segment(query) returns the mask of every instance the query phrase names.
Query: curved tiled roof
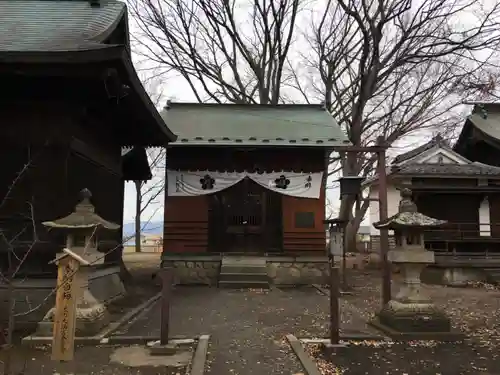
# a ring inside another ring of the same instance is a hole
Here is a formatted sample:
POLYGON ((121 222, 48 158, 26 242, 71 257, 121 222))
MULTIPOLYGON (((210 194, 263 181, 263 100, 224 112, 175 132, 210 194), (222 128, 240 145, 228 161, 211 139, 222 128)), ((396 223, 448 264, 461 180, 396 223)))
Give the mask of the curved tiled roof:
POLYGON ((126 11, 126 7, 124 3, 112 0, 100 0, 98 5, 93 5, 87 0, 42 1, 38 0, 0 0, 0 52, 54 51, 73 51, 77 50, 101 48, 103 42, 115 28, 117 23, 122 19, 126 11))
POLYGON ((177 141, 171 145, 179 145, 260 146, 298 146, 333 147, 350 145, 348 138, 330 114, 320 105, 270 105, 248 104, 215 104, 193 103, 172 103, 162 113, 162 117, 172 130, 178 136, 177 141))
POLYGON ((428 142, 407 152, 401 154, 395 157, 392 164, 398 164, 419 155, 424 152, 436 146, 444 148, 449 148, 448 142, 439 134, 434 137, 428 142))
MULTIPOLYGON (((104 71, 109 68, 119 68, 125 83, 133 90, 129 97, 141 110, 135 121, 137 132, 146 135, 148 145, 162 146, 169 141, 174 141, 176 137, 164 122, 143 87, 132 64, 128 43, 127 8, 123 2, 115 0, 0 0, 0 62, 15 64, 21 63, 29 65, 41 63, 50 64, 55 63, 60 64, 75 63, 84 64, 96 62, 109 62, 98 66, 104 71), (109 37, 113 34, 113 42, 109 37)), ((136 142, 147 142, 142 140, 136 142)))
POLYGON ((500 103, 492 102, 468 102, 470 103, 463 103, 473 105, 472 113, 468 116, 457 141, 454 146, 455 151, 466 153, 467 145, 472 139, 486 139, 494 143, 498 143, 500 140, 500 103))
POLYGON ((424 164, 405 164, 401 166, 395 166, 391 168, 391 173, 394 173, 398 175, 432 175, 441 176, 445 175, 466 176, 500 176, 500 168, 475 162, 471 162, 470 164, 430 164, 432 163, 424 164))

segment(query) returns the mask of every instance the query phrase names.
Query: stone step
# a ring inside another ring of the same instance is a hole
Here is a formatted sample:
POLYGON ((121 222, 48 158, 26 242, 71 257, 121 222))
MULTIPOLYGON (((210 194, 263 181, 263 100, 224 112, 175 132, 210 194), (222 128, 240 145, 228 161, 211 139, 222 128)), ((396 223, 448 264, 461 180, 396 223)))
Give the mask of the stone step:
POLYGON ((229 265, 234 266, 266 266, 267 261, 266 257, 246 256, 223 256, 221 264, 223 266, 229 265))
POLYGON ((269 282, 265 281, 242 281, 238 280, 240 281, 219 281, 219 287, 221 288, 242 289, 247 289, 251 288, 260 289, 269 289, 269 282))
POLYGON ((219 282, 222 281, 259 281, 268 282, 268 277, 267 273, 231 273, 221 272, 219 276, 219 282))
POLYGON ((264 266, 246 265, 222 265, 220 271, 222 273, 230 273, 253 274, 262 274, 267 275, 267 268, 264 264, 264 266))

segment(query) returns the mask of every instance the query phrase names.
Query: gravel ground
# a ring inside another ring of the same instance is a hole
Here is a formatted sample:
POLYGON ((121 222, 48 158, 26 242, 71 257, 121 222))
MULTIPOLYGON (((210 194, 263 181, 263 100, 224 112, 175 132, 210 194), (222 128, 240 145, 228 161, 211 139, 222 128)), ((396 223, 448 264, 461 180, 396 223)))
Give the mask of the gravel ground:
MULTIPOLYGON (((110 364, 109 359, 115 348, 107 346, 91 347, 89 346, 77 348, 74 361, 65 363, 56 363, 50 359, 50 346, 35 349, 25 348, 16 348, 13 352, 13 361, 12 374, 21 375, 51 375, 56 374, 89 375, 95 374, 106 375, 129 375, 133 374, 150 375, 185 375, 185 368, 172 368, 164 367, 144 366, 133 368, 117 364, 110 364)), ((5 353, 3 350, 0 354, 0 359, 3 363, 5 353)))
MULTIPOLYGON (((434 285, 425 285, 424 289, 432 298, 434 302, 448 313, 455 327, 466 333, 469 338, 463 343, 443 343, 418 341, 409 343, 395 343, 365 342, 348 348, 330 357, 324 357, 315 345, 308 345, 307 348, 317 360, 323 374, 344 374, 348 375, 365 374, 383 374, 388 375, 415 374, 450 375, 473 374, 489 375, 500 374, 500 319, 500 291, 490 286, 482 284, 472 288, 452 288, 434 285)), ((380 308, 380 279, 376 273, 350 272, 350 282, 355 288, 355 295, 347 298, 348 302, 361 315, 368 319, 380 308)), ((399 280, 399 276, 395 276, 395 281, 399 280)))
POLYGON ((160 257, 159 253, 132 253, 128 254, 124 254, 124 261, 128 270, 133 278, 132 281, 126 284, 127 293, 125 298, 116 301, 108 306, 108 311, 111 316, 111 321, 115 321, 119 319, 126 313, 155 295, 161 290, 158 280, 154 280, 151 275, 158 271, 160 261, 160 257))
MULTIPOLYGON (((299 337, 326 337, 328 328, 328 299, 312 287, 264 290, 231 290, 203 287, 177 287, 174 292, 171 314, 171 335, 193 337, 203 334, 211 334, 207 374, 218 375, 232 374, 237 375, 264 374, 268 375, 300 373, 302 370, 284 339, 285 335, 292 333, 299 337)), ((158 303, 147 313, 137 319, 120 332, 124 335, 143 335, 158 336, 160 328, 160 304, 158 303)), ((343 304, 342 327, 343 332, 357 332, 370 330, 362 319, 347 304, 343 304)))

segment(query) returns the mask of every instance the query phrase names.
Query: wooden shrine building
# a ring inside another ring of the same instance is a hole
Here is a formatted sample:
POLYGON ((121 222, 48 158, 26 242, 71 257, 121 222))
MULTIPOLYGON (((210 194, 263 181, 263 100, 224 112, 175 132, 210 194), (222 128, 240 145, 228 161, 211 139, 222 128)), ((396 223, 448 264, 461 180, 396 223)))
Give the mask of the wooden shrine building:
MULTIPOLYGON (((49 264, 63 244, 59 233, 49 232, 39 223, 68 215, 79 201, 79 191, 87 187, 92 193, 92 202, 101 216, 113 222, 122 223, 124 183, 128 179, 144 179, 151 175, 143 147, 162 146, 175 139, 175 135, 167 127, 143 88, 132 64, 129 41, 127 11, 124 3, 112 0, 33 1, 23 0, 0 0, 0 81, 3 87, 0 104, 0 120, 2 124, 2 167, 0 171, 0 229, 2 233, 1 264, 3 271, 16 269, 16 259, 24 260, 17 276, 29 279, 23 283, 23 288, 33 287, 46 296, 55 276, 55 267, 49 264), (30 278, 53 280, 42 285, 31 283, 30 278), (122 152, 123 148, 132 148, 133 152, 122 152)), ((106 265, 115 264, 121 257, 121 230, 100 238, 100 251, 106 252, 114 248, 106 257, 106 265)), ((106 289, 107 283, 100 283, 100 290, 106 289)), ((20 291, 31 296, 31 290, 20 291)))
POLYGON ((221 254, 237 254, 245 256, 324 256, 326 245, 324 220, 325 214, 325 186, 328 158, 335 147, 349 145, 349 141, 329 113, 320 105, 261 105, 169 103, 162 113, 164 119, 178 136, 178 140, 167 147, 167 167, 168 191, 165 204, 164 257, 217 256, 221 254))
MULTIPOLYGON (((422 214, 448 221, 442 227, 425 230, 425 246, 435 251, 436 266, 453 270, 447 277, 453 280, 460 279, 464 280, 471 275, 463 270, 464 266, 478 269, 489 275, 490 270, 500 264, 500 168, 471 160, 452 147, 439 135, 423 145, 396 157, 391 164, 388 171, 388 206, 389 216, 398 212, 399 190, 404 187, 410 188, 413 194, 413 199, 422 214)), ((378 219, 378 204, 373 200, 370 204, 370 220, 375 223, 378 219)), ((376 178, 368 182, 371 198, 378 198, 378 185, 376 178)), ((378 231, 373 228, 371 235, 373 252, 378 250, 378 231)), ((473 278, 477 277, 475 269, 473 278)))

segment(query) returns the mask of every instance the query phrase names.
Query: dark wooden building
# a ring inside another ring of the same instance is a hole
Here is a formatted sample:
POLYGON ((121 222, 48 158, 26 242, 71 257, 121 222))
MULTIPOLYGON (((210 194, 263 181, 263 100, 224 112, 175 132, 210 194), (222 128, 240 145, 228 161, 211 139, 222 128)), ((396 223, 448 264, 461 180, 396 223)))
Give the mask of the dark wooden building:
MULTIPOLYGON (((461 148, 456 145, 454 149, 439 135, 425 144, 395 158, 391 164, 388 176, 388 201, 389 216, 397 211, 399 196, 398 188, 409 187, 413 193, 413 198, 418 207, 419 211, 429 216, 447 221, 446 225, 425 231, 426 246, 436 252, 436 263, 443 267, 461 265, 483 268, 492 267, 500 263, 500 168, 467 158, 472 154, 458 152, 461 148)), ((376 179, 369 181, 372 197, 376 197, 378 193, 376 179)), ((372 248, 377 249, 377 235, 372 228, 372 248)), ((378 211, 375 201, 370 208, 370 216, 375 216, 378 211)), ((463 131, 468 131, 467 124, 463 131)))
POLYGON ((335 148, 350 143, 330 114, 321 105, 245 105, 170 103, 161 115, 178 136, 177 142, 169 144, 167 151, 168 185, 165 207, 164 254, 212 254, 229 253, 252 254, 325 255, 325 186, 328 157, 335 148))
POLYGON ((488 247, 497 247, 496 243, 500 244, 500 233, 498 229, 500 218, 495 215, 496 207, 496 198, 500 196, 500 190, 496 183, 500 180, 500 168, 472 161, 452 150, 446 141, 438 136, 426 144, 406 154, 401 155, 394 160, 392 167, 393 178, 397 176, 403 182, 409 183, 420 211, 427 215, 449 221, 442 229, 437 229, 433 236, 429 233, 427 237, 430 242, 433 237, 435 241, 445 240, 465 242, 461 247, 459 243, 453 244, 453 248, 471 249, 471 242, 478 242, 473 248, 477 249, 483 247, 488 243, 488 247))
MULTIPOLYGON (((30 252, 17 276, 24 277, 52 277, 56 267, 48 265, 62 245, 58 233, 48 231, 39 223, 66 215, 72 211, 79 198, 78 192, 83 188, 89 188, 93 195, 92 200, 99 214, 110 221, 122 223, 125 179, 147 179, 150 175, 143 147, 162 146, 176 138, 167 127, 143 88, 131 61, 126 5, 118 1, 81 0, 65 1, 0 1, 0 81, 3 87, 0 103, 0 116, 2 136, 0 180, 0 225, 3 241, 1 257, 3 270, 15 267, 16 259, 23 259, 23 254, 30 252), (122 154, 122 149, 128 147, 134 150, 122 154)), ((101 238, 100 251, 106 251, 117 246, 117 250, 106 255, 107 264, 120 260, 121 231, 108 233, 101 238)))

